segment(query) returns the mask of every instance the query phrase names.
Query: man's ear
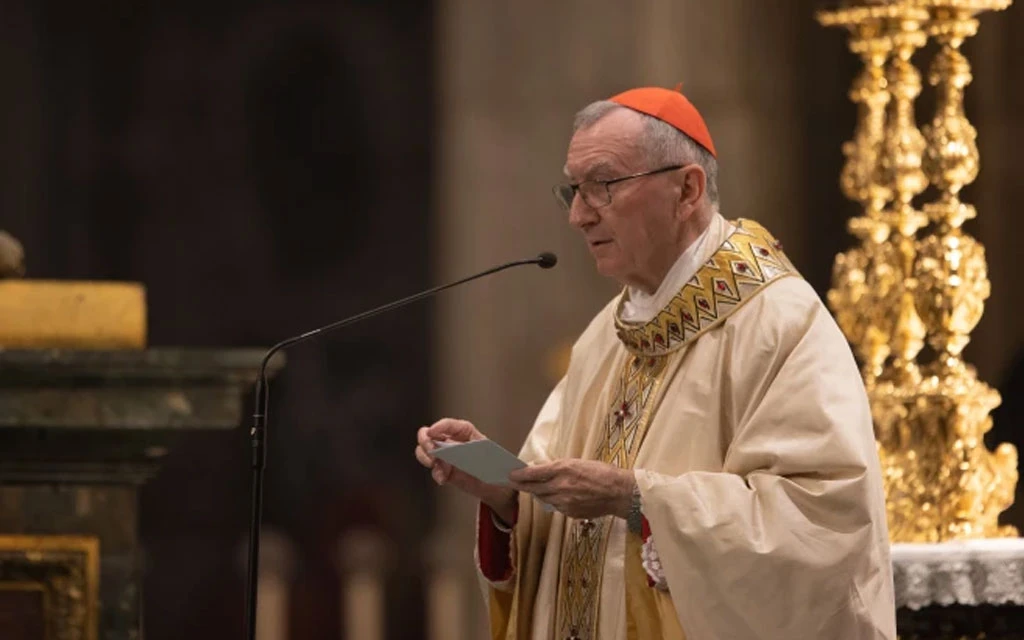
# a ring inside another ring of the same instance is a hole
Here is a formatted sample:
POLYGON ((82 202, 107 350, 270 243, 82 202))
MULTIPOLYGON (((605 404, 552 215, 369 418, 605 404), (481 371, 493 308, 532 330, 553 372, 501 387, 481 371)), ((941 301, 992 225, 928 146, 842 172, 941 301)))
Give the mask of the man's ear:
POLYGON ((704 195, 706 190, 706 175, 703 169, 697 164, 692 164, 680 169, 681 177, 680 208, 687 210, 692 210, 697 207, 704 195))

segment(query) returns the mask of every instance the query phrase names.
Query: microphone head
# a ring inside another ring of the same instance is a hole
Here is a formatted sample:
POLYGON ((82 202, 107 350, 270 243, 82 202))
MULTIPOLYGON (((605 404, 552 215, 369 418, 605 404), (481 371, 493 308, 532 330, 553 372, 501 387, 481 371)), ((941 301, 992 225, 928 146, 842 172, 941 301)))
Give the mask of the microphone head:
POLYGON ((537 263, 540 268, 545 269, 549 269, 555 266, 558 260, 556 254, 549 252, 544 252, 539 254, 537 263))

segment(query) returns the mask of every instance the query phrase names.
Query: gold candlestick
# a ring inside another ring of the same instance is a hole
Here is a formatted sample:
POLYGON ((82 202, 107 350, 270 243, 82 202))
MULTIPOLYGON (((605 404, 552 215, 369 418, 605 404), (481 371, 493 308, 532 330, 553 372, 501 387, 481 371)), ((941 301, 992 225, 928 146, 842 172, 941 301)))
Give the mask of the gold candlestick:
POLYGON ((921 76, 911 60, 915 52, 927 43, 927 35, 922 28, 929 15, 926 10, 907 4, 890 3, 885 6, 891 11, 888 25, 893 50, 887 71, 888 86, 891 97, 882 144, 881 179, 891 188, 893 199, 882 217, 895 233, 890 241, 896 253, 896 281, 891 296, 882 302, 886 309, 897 308, 890 344, 892 357, 879 378, 893 383, 892 392, 908 395, 913 393, 920 379, 916 357, 923 346, 926 330, 915 309, 913 289, 916 285, 913 270, 916 253, 916 232, 928 223, 926 216, 912 206, 912 200, 928 186, 928 180, 922 168, 926 142, 915 121, 914 102, 921 91, 921 76))
POLYGON ((917 0, 930 6, 934 17, 928 24, 928 32, 941 44, 930 70, 928 82, 939 90, 937 111, 930 125, 924 127, 927 149, 924 160, 924 168, 931 182, 940 192, 939 197, 922 209, 936 226, 935 231, 919 243, 918 251, 920 255, 915 272, 921 283, 917 297, 917 306, 922 317, 926 317, 930 344, 940 354, 930 373, 936 375, 962 374, 965 366, 960 356, 969 339, 969 334, 983 315, 983 304, 990 292, 983 246, 961 230, 962 223, 976 216, 976 208, 960 201, 959 193, 964 186, 974 181, 979 171, 979 152, 976 144, 977 132, 965 115, 963 98, 965 88, 972 80, 970 65, 960 48, 965 39, 977 34, 978 22, 974 14, 981 9, 1008 6, 1010 0, 917 0))
POLYGON ((918 474, 906 472, 916 460, 916 451, 910 446, 915 430, 908 416, 915 404, 920 378, 916 357, 924 345, 926 330, 914 306, 916 234, 927 222, 926 215, 914 208, 912 200, 929 185, 922 165, 926 142, 915 122, 914 102, 921 91, 921 76, 911 60, 915 52, 928 41, 923 27, 929 12, 906 2, 892 2, 885 5, 888 11, 887 30, 893 49, 887 69, 888 89, 890 96, 880 156, 880 180, 892 190, 892 199, 881 217, 892 229, 886 254, 891 278, 886 296, 879 301, 880 311, 892 326, 889 346, 891 354, 876 382, 868 388, 887 499, 887 515, 891 539, 904 541, 908 537, 906 521, 913 522, 912 529, 934 510, 918 474), (913 457, 908 463, 903 454, 913 457))
POLYGON ((988 537, 1018 534, 1014 528, 998 526, 998 514, 1012 504, 1017 477, 1017 451, 1011 444, 1000 445, 994 454, 985 449, 983 436, 991 427, 990 411, 1000 403, 999 393, 978 379, 974 368, 964 363, 961 354, 981 316, 990 290, 983 246, 961 229, 964 222, 977 216, 976 208, 959 200, 960 189, 974 181, 979 170, 978 134, 965 115, 963 95, 972 78, 970 64, 960 49, 965 39, 978 33, 978 12, 1005 9, 1011 0, 916 0, 929 10, 931 18, 926 29, 940 46, 929 73, 929 83, 938 89, 937 113, 923 132, 928 143, 923 166, 932 184, 940 191, 938 197, 923 208, 934 227, 918 244, 916 307, 928 330, 928 342, 938 355, 925 369, 920 398, 913 417, 920 428, 914 443, 920 450, 933 449, 925 458, 933 463, 926 471, 936 479, 930 485, 936 507, 934 524, 938 539, 988 537))
POLYGON ((848 97, 858 105, 858 120, 853 137, 841 147, 846 160, 840 179, 841 190, 849 199, 859 202, 864 209, 863 214, 850 220, 847 227, 862 243, 837 256, 833 268, 833 286, 826 297, 838 321, 862 361, 864 381, 870 386, 881 373, 883 364, 889 355, 892 323, 879 305, 890 293, 892 281, 890 247, 887 242, 891 229, 882 217, 883 208, 891 196, 891 188, 881 180, 880 162, 884 132, 886 107, 890 99, 885 72, 885 65, 892 48, 891 40, 885 32, 886 9, 876 7, 850 7, 818 14, 819 21, 825 26, 843 26, 850 31, 849 49, 861 57, 864 66, 853 85, 848 97), (865 308, 876 311, 864 313, 865 308))
POLYGON ((964 221, 976 215, 975 208, 959 201, 960 189, 974 180, 978 171, 976 133, 963 112, 963 90, 971 80, 969 64, 959 49, 965 39, 977 33, 977 12, 1008 7, 1011 0, 864 0, 818 16, 822 23, 847 26, 851 31, 851 48, 865 59, 865 70, 855 83, 850 97, 861 105, 857 134, 843 147, 848 160, 840 180, 845 194, 864 205, 864 215, 851 220, 849 226, 862 245, 837 256, 829 301, 837 320, 863 361, 884 477, 891 540, 917 542, 1017 534, 1013 529, 997 527, 997 515, 1012 503, 1017 476, 1015 448, 1004 444, 992 455, 981 440, 992 424, 988 414, 999 402, 998 394, 979 380, 961 355, 989 294, 983 247, 960 229, 964 221), (912 107, 921 90, 921 78, 910 59, 931 35, 941 47, 929 72, 929 83, 938 89, 938 109, 931 123, 918 131, 912 107), (878 80, 879 57, 864 54, 870 37, 888 39, 889 48, 876 44, 873 49, 889 53, 884 85, 878 80), (884 99, 864 91, 869 76, 889 94, 880 140, 878 110, 884 99), (939 196, 918 212, 912 202, 931 182, 939 191, 939 196), (921 369, 916 361, 926 339, 939 357, 921 369), (920 240, 917 235, 930 222, 934 223, 920 240))

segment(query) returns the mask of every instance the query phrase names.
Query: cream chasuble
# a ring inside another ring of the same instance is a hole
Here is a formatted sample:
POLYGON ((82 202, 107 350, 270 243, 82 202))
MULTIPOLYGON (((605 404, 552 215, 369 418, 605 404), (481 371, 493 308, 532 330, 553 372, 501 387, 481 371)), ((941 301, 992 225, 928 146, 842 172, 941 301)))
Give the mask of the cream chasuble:
POLYGON ((520 494, 518 517, 510 539, 493 528, 489 518, 479 518, 477 554, 494 640, 789 640, 895 639, 895 608, 882 487, 869 407, 860 375, 846 341, 812 288, 799 276, 769 233, 753 221, 739 220, 733 227, 718 217, 699 246, 696 272, 655 317, 644 323, 625 323, 621 318, 629 293, 625 291, 598 314, 574 346, 568 371, 543 408, 519 455, 529 463, 569 458, 597 459, 635 471, 651 543, 659 556, 668 591, 651 586, 641 560, 642 539, 616 517, 580 521, 547 511, 528 494, 520 494), (493 576, 495 552, 508 567, 504 576, 493 576))

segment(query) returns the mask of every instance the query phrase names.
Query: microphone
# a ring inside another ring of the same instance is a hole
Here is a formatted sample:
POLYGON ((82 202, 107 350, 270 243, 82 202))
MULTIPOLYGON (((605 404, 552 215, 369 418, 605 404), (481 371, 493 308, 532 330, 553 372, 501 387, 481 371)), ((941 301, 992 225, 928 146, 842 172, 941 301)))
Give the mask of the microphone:
POLYGON ((535 264, 544 269, 549 269, 557 265, 557 257, 554 253, 544 252, 533 258, 509 262, 445 285, 441 285, 284 340, 270 347, 262 359, 255 384, 253 425, 250 432, 252 453, 251 465, 252 473, 252 489, 247 580, 246 635, 247 640, 255 640, 256 612, 258 597, 258 568, 263 496, 263 474, 266 464, 266 445, 267 410, 269 398, 269 385, 266 378, 266 369, 270 360, 280 350, 330 331, 344 327, 409 304, 456 286, 514 267, 535 264))

